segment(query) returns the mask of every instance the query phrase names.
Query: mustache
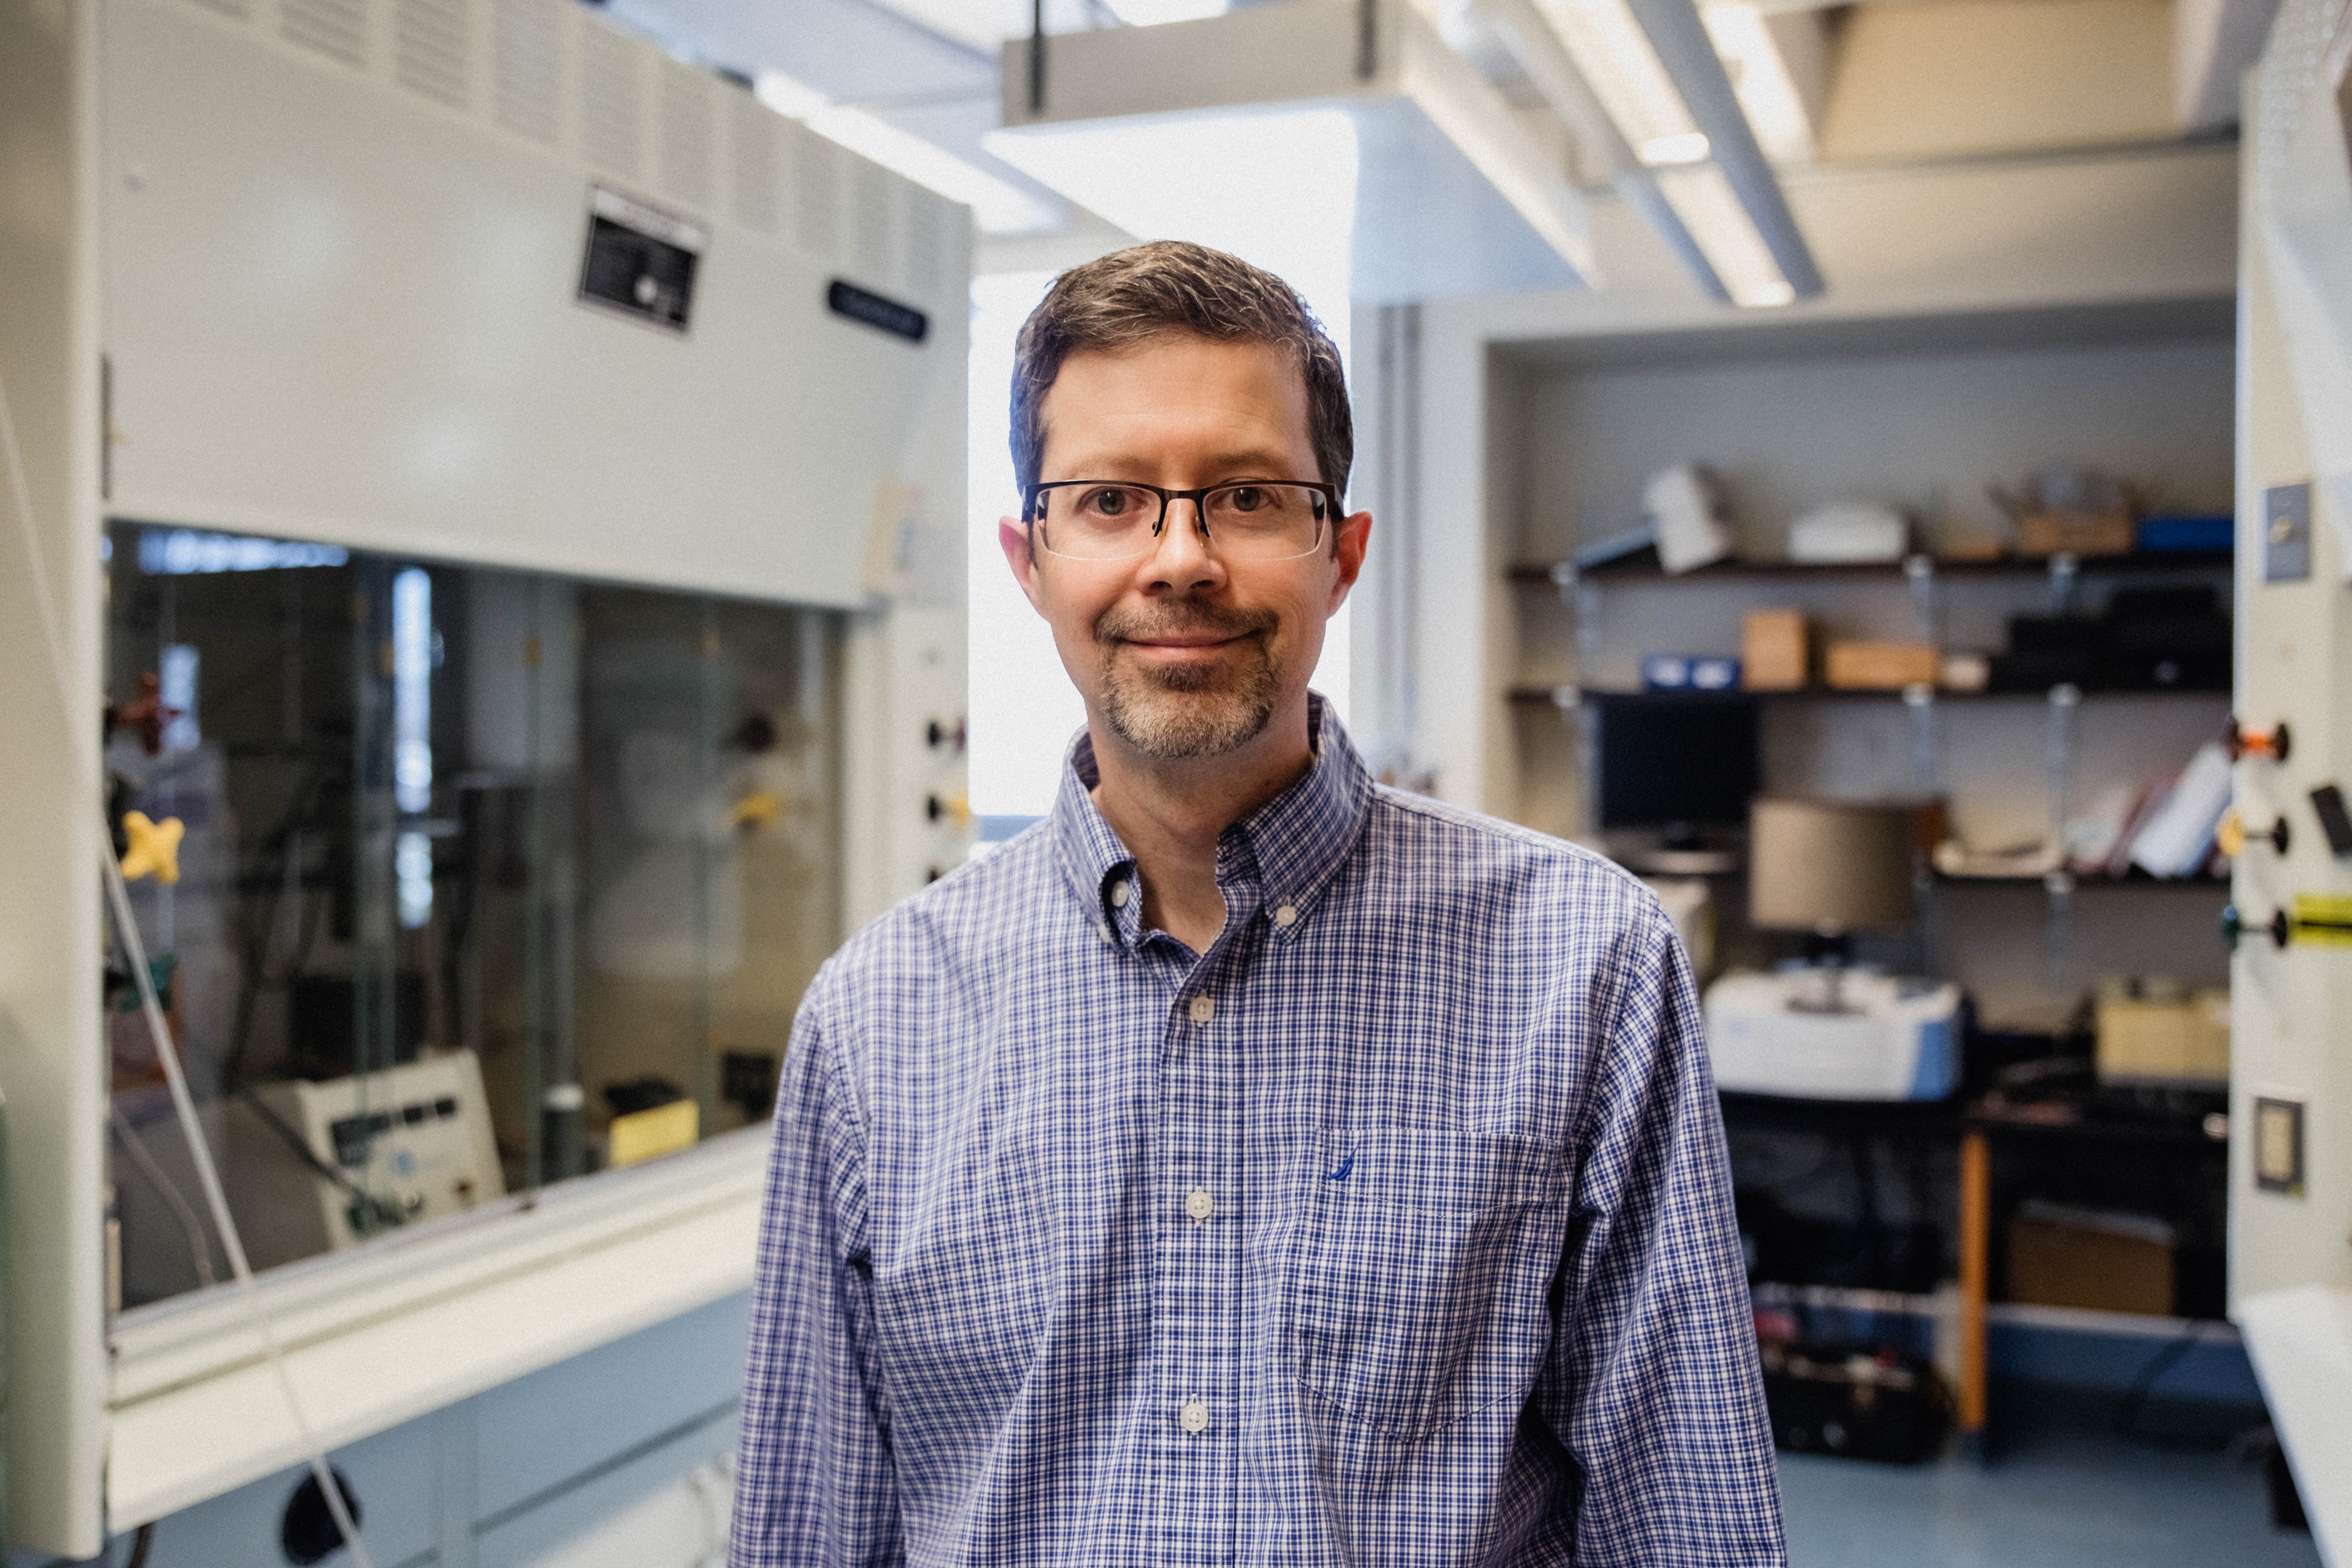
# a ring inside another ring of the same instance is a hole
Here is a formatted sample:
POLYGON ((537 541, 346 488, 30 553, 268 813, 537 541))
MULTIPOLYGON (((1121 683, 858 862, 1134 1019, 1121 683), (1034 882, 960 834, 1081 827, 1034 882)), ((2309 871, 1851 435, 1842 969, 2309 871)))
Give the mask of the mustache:
POLYGON ((1201 635, 1227 638, 1263 635, 1277 627, 1278 616, 1271 610, 1223 610, 1194 605, 1180 609, 1136 611, 1113 607, 1097 619, 1092 629, 1096 641, 1107 645, 1131 640, 1201 635))

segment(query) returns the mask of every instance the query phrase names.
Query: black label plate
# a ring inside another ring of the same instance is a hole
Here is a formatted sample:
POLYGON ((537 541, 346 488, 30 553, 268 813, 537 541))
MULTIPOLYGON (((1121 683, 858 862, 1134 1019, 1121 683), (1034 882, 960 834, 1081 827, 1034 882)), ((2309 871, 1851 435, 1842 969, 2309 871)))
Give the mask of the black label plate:
POLYGON ((696 272, 708 237, 701 227, 602 188, 592 190, 589 229, 579 290, 581 300, 682 333, 689 324, 696 272))
POLYGON ((827 302, 832 311, 919 344, 928 334, 928 317, 924 312, 837 279, 829 285, 827 302))

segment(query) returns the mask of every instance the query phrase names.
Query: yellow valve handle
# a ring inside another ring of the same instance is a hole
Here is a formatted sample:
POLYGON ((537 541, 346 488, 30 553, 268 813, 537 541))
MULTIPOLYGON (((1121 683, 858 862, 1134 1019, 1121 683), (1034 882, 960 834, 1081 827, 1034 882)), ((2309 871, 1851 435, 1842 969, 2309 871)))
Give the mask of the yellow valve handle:
POLYGON ((761 790, 748 795, 736 802, 730 812, 730 821, 735 826, 744 827, 760 827, 773 824, 783 812, 783 800, 775 791, 761 790))
POLYGON ((2232 859, 2236 858, 2244 847, 2247 836, 2242 819, 2236 806, 2231 806, 2225 813, 2216 831, 2217 845, 2223 856, 2232 859))
POLYGON ((175 884, 180 879, 178 851, 185 830, 183 822, 174 816, 157 823, 135 809, 125 814, 121 824, 130 844, 119 865, 125 881, 135 881, 152 874, 160 884, 175 884))

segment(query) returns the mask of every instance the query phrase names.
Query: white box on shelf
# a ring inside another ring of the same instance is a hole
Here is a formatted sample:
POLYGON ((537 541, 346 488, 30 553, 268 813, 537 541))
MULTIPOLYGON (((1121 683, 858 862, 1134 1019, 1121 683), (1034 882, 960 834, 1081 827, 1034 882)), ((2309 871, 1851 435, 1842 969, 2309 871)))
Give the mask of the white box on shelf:
POLYGON ((1949 1097, 1958 1082, 1959 990, 1952 984, 1847 971, 1836 986, 1842 1011, 1822 1005, 1827 988, 1821 970, 1768 974, 1746 972, 1727 975, 1706 989, 1705 1006, 1709 1051, 1718 1089, 1815 1099, 1866 1100, 1935 1100, 1949 1097))
POLYGON ((1788 552, 1790 561, 1809 563, 1891 563, 1901 559, 1908 547, 1909 526, 1902 514, 1888 507, 1868 503, 1833 503, 1808 512, 1790 524, 1788 552))

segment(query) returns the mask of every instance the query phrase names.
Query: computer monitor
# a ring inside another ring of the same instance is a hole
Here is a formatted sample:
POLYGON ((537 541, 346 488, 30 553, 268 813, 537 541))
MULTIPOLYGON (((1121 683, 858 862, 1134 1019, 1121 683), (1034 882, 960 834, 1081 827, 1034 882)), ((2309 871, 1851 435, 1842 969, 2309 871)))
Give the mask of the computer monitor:
POLYGON ((1759 702, 1745 693, 1586 692, 1584 700, 1593 726, 1596 825, 1601 830, 1662 829, 1668 847, 1692 846, 1730 837, 1748 818, 1749 803, 1759 788, 1759 702))

